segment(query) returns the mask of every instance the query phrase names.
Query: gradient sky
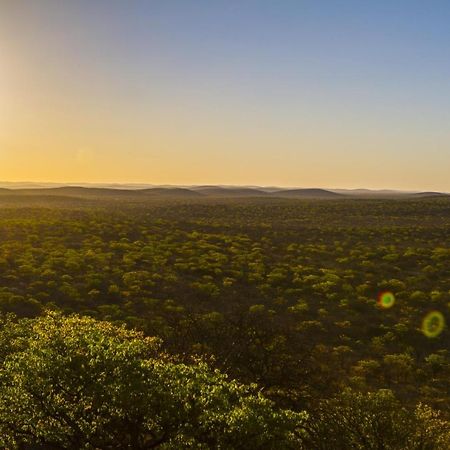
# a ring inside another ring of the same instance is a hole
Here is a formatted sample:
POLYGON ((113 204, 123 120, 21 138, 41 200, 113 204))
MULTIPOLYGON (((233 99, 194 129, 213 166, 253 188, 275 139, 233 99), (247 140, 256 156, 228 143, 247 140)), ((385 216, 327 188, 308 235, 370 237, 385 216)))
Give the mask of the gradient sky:
POLYGON ((309 1, 293 0, 0 0, 0 181, 133 182, 161 184, 240 184, 343 188, 393 188, 450 191, 450 4, 448 0, 309 1))

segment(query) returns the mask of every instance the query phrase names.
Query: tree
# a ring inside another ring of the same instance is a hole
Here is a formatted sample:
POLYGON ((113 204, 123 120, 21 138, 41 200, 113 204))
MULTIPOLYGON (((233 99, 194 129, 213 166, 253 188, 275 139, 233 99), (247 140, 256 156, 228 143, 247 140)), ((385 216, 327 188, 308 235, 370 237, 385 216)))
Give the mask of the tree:
POLYGON ((391 391, 384 389, 364 394, 347 389, 333 399, 322 401, 316 411, 311 414, 308 426, 307 448, 313 448, 317 450, 327 449, 342 450, 352 449, 359 450, 378 450, 382 449, 397 450, 445 450, 450 448, 450 423, 441 418, 440 413, 425 405, 420 404, 413 410, 402 407, 391 391))
POLYGON ((0 335, 0 446, 4 448, 47 449, 59 448, 112 449, 247 448, 258 449, 301 448, 301 429, 306 417, 305 413, 297 413, 287 410, 277 410, 272 402, 262 396, 255 386, 246 386, 230 380, 222 372, 211 370, 204 362, 182 363, 161 353, 159 339, 145 337, 140 333, 89 318, 76 316, 64 317, 54 312, 43 317, 16 321, 10 317, 3 319, 0 335))

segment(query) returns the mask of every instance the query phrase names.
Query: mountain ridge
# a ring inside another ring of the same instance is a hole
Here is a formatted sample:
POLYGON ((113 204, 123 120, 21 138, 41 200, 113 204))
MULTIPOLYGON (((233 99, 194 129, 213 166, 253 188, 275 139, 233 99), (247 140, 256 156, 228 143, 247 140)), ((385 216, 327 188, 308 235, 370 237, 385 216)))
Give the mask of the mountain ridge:
POLYGON ((275 187, 241 186, 207 185, 180 186, 172 185, 127 185, 115 184, 95 185, 91 184, 42 186, 42 184, 37 184, 33 187, 27 183, 0 183, 0 195, 23 196, 35 196, 39 195, 52 196, 66 196, 132 198, 154 198, 158 197, 195 198, 249 198, 253 197, 274 198, 334 199, 345 198, 412 198, 437 197, 450 197, 449 193, 434 191, 411 191, 356 189, 293 188, 275 187))

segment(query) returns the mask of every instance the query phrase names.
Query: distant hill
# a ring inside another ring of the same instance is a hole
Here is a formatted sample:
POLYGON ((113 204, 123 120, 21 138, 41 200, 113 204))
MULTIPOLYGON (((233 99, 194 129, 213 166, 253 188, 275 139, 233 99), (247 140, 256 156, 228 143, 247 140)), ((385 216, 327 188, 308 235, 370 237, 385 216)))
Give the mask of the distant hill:
POLYGON ((413 192, 395 190, 389 189, 381 189, 377 190, 373 189, 367 189, 361 188, 359 189, 329 189, 330 191, 335 192, 340 194, 356 196, 387 196, 398 195, 409 194, 413 192))
POLYGON ((133 192, 136 192, 151 196, 177 197, 202 197, 203 195, 202 193, 190 189, 184 188, 160 188, 154 187, 156 188, 143 189, 133 192))
POLYGON ((448 197, 450 194, 439 192, 429 192, 407 191, 393 190, 385 189, 381 190, 361 189, 331 189, 331 191, 348 196, 352 197, 373 198, 405 198, 410 197, 414 198, 427 197, 448 197))
POLYGON ((323 189, 315 188, 310 188, 306 189, 294 189, 277 191, 270 194, 273 197, 303 198, 337 198, 344 197, 344 195, 338 193, 323 189))
POLYGON ((420 192, 416 193, 410 194, 410 197, 420 198, 425 197, 450 197, 450 194, 439 192, 420 192))
POLYGON ((112 197, 125 196, 129 196, 132 191, 121 189, 113 189, 89 187, 71 186, 63 186, 65 187, 43 188, 30 188, 9 190, 10 193, 14 193, 16 195, 29 195, 74 196, 87 196, 104 197, 108 196, 112 197))
POLYGON ((30 188, 12 189, 0 188, 0 194, 7 194, 17 196, 62 196, 100 198, 134 198, 157 197, 199 197, 203 194, 184 188, 155 188, 131 190, 131 189, 106 188, 94 187, 67 186, 62 187, 42 188, 30 188))
POLYGON ((169 198, 179 199, 186 198, 262 198, 322 199, 355 198, 413 198, 450 197, 449 193, 435 192, 419 192, 387 190, 352 189, 293 188, 262 187, 252 186, 238 186, 206 185, 202 186, 138 185, 133 186, 124 184, 111 185, 77 185, 34 187, 25 187, 28 183, 5 183, 0 189, 0 195, 3 199, 7 194, 13 198, 17 196, 24 198, 25 196, 32 197, 38 196, 53 197, 75 197, 93 200, 104 198, 104 199, 133 201, 138 202, 148 199, 169 198))
POLYGON ((212 196, 229 197, 259 197, 269 195, 265 191, 253 188, 237 187, 231 187, 209 186, 200 186, 191 188, 194 191, 200 193, 204 195, 212 196))

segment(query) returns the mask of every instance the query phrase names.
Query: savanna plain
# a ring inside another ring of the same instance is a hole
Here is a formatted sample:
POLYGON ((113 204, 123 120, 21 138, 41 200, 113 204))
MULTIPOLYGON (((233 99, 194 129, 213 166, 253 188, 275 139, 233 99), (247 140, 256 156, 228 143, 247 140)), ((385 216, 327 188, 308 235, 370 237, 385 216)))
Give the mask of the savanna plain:
POLYGON ((130 191, 68 190, 18 196, 6 191, 0 194, 0 447, 30 449, 80 448, 91 449, 195 448, 200 449, 450 449, 450 351, 448 321, 450 302, 450 197, 440 196, 397 198, 347 198, 311 199, 246 197, 144 196, 130 191))

